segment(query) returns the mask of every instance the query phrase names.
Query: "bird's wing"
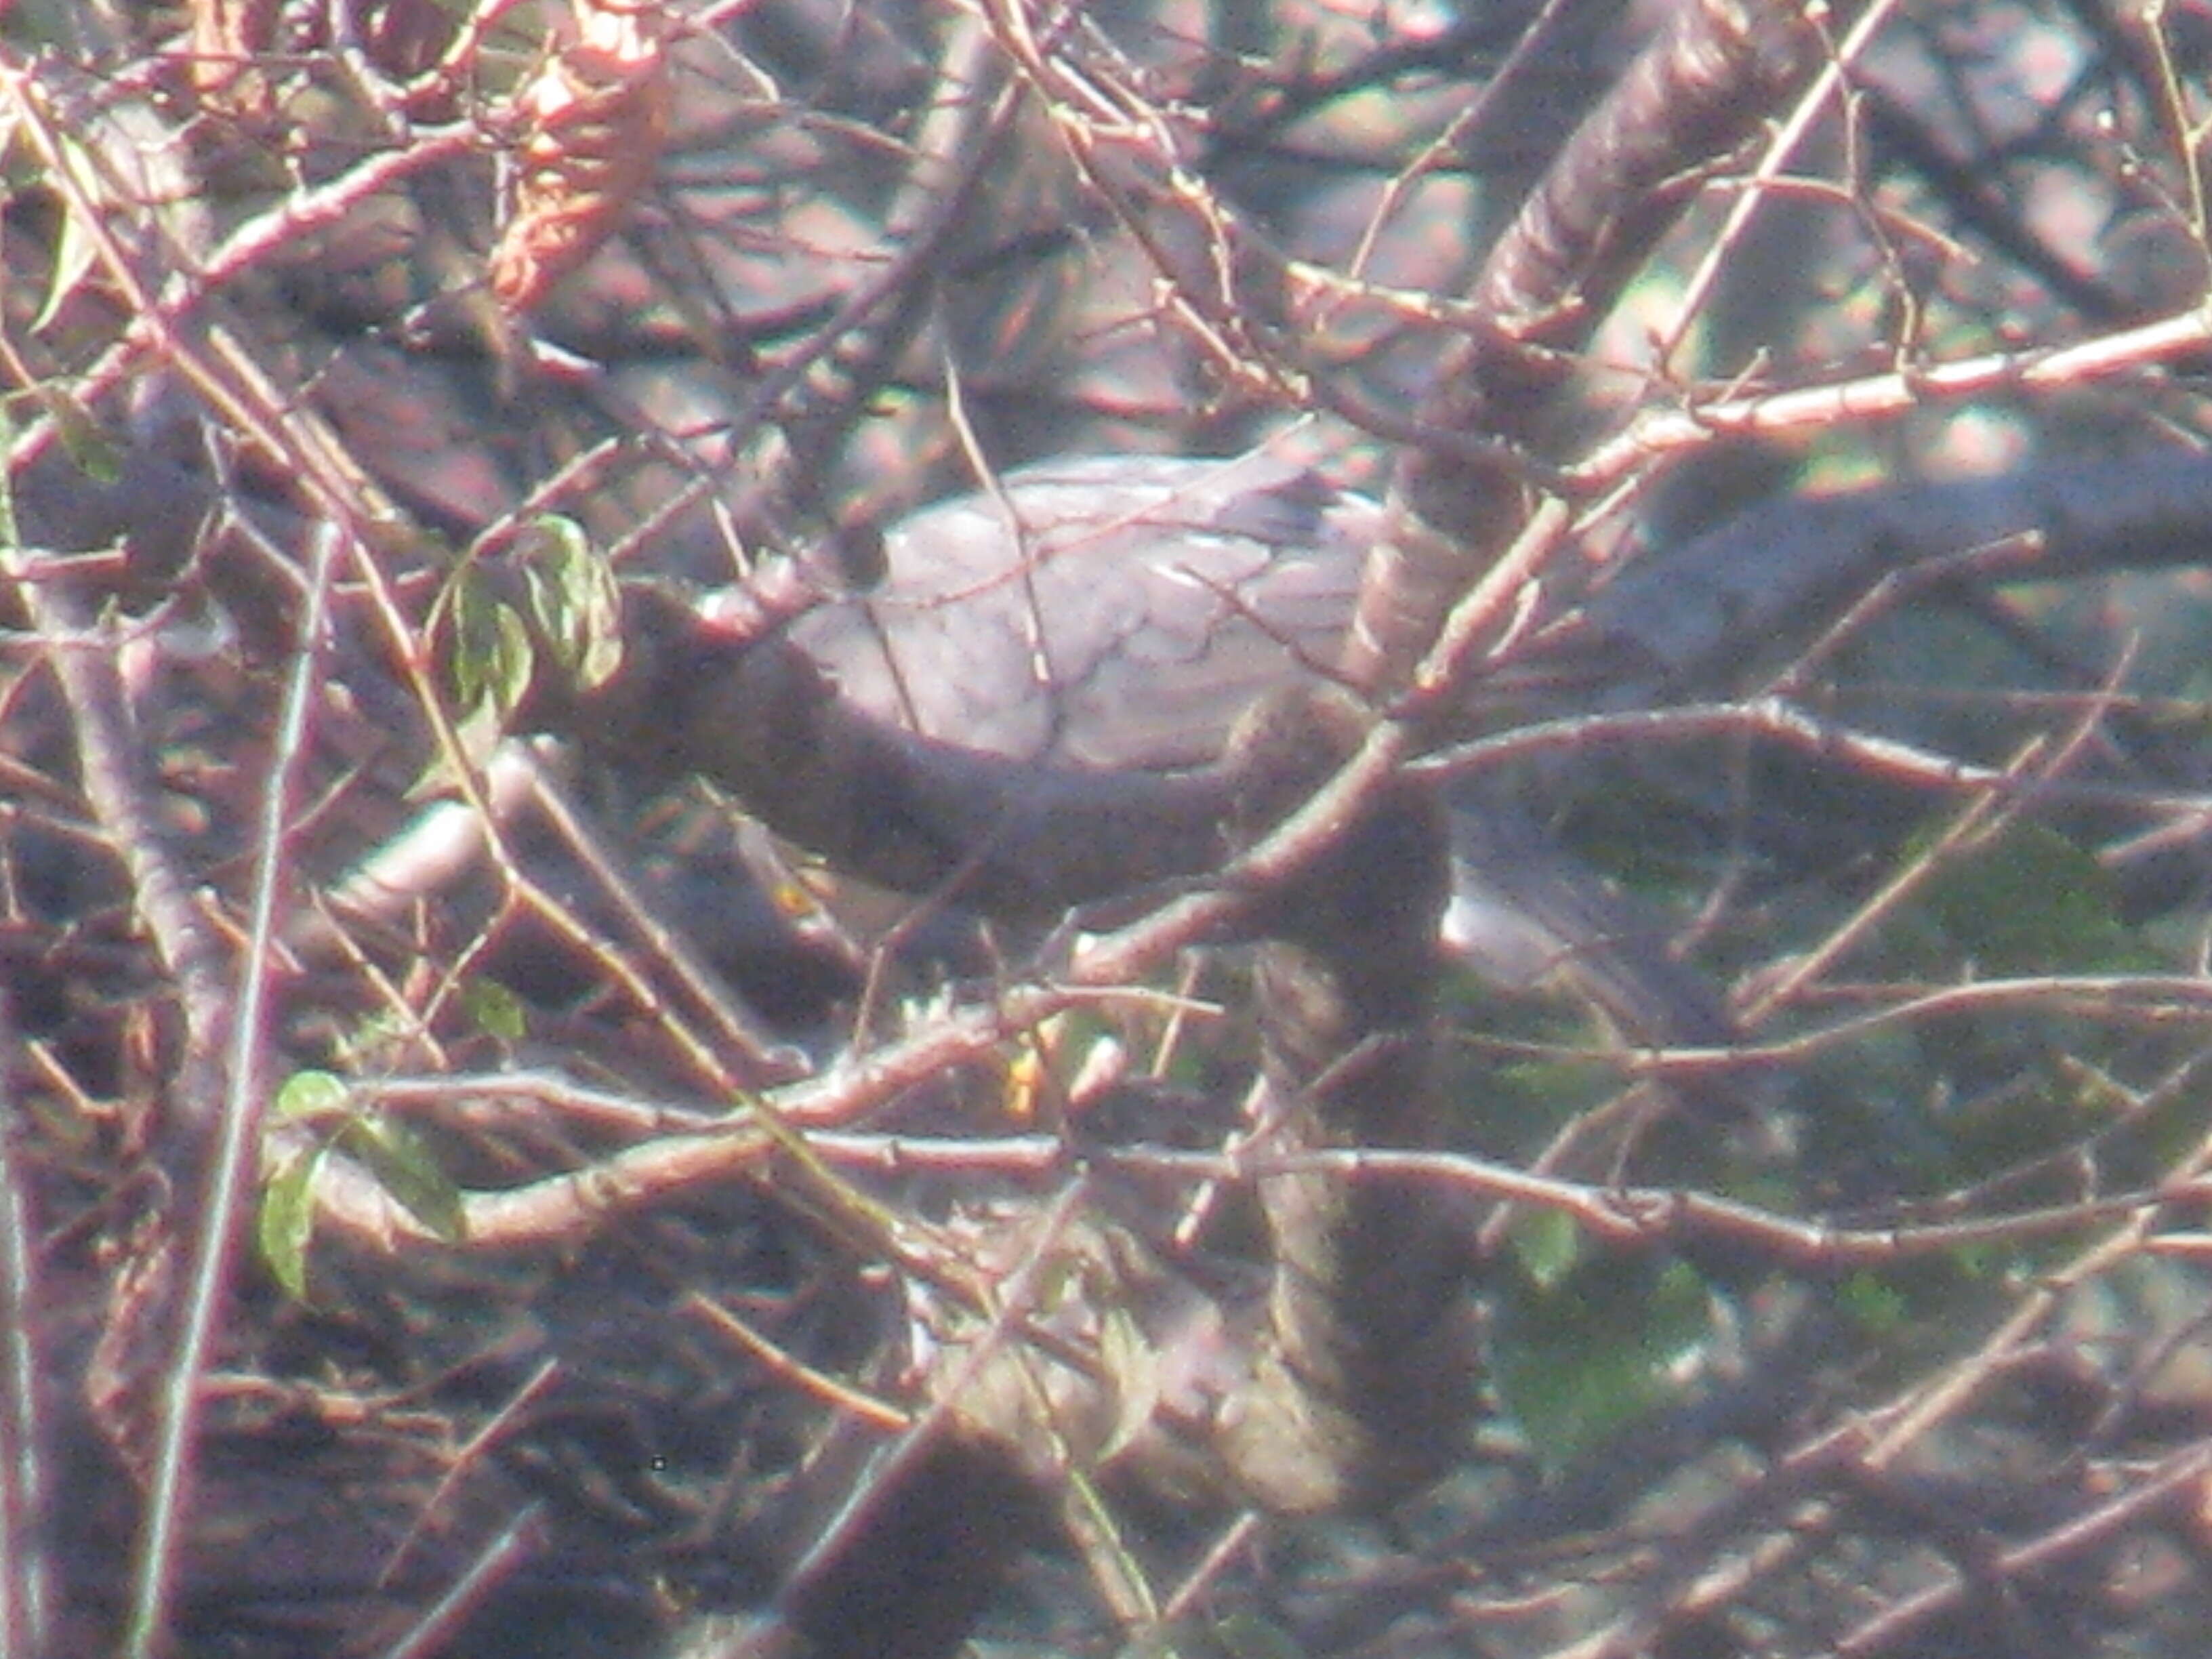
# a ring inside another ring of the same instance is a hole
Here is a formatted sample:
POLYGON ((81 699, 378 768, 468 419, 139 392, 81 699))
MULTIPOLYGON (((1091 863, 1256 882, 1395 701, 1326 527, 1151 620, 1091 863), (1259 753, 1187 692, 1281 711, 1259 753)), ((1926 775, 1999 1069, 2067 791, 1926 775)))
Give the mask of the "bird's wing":
POLYGON ((1291 672, 1333 657, 1346 625, 1379 508, 1295 466, 1258 455, 1234 461, 1115 458, 1054 462, 1009 475, 997 495, 966 496, 913 514, 885 536, 885 578, 873 589, 821 607, 794 625, 793 637, 863 709, 941 740, 1018 759, 1103 769, 1178 769, 1216 759, 1243 709, 1291 672))

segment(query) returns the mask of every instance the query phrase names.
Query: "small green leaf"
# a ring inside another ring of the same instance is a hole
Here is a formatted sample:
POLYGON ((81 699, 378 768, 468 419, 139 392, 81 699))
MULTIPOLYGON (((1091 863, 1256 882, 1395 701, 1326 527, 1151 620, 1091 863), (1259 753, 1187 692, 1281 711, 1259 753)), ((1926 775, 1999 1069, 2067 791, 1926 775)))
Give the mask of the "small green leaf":
POLYGON ((1562 1211, 1547 1207, 1533 1207, 1518 1215, 1510 1234, 1516 1258, 1533 1283, 1545 1291, 1558 1287, 1584 1257, 1584 1241, 1581 1228, 1571 1217, 1562 1211))
POLYGON ((441 598, 434 623, 461 739, 469 755, 481 764, 506 732, 509 718, 527 693, 537 666, 529 627, 512 605, 498 597, 477 571, 470 567, 457 573, 441 598))
POLYGON ((611 566, 592 547, 582 527, 569 519, 547 514, 534 522, 519 550, 533 621, 560 667, 586 690, 602 685, 618 670, 622 657, 619 592, 611 566))
POLYGON ((453 611, 454 653, 452 663, 453 682, 458 702, 465 708, 489 702, 504 709, 515 706, 532 665, 529 633, 521 617, 507 604, 488 594, 482 582, 465 577, 453 611))
POLYGON ((486 1035, 508 1041, 520 1040, 527 1032, 527 1009, 521 999, 509 988, 496 980, 480 975, 470 981, 462 991, 461 1004, 468 1017, 486 1035))
MULTIPOLYGON (((65 205, 53 257, 52 268, 46 297, 29 329, 33 333, 43 331, 53 321, 98 262, 99 244, 76 205, 65 205)), ((55 135, 64 167, 85 186, 94 185, 95 171, 83 147, 63 134, 55 135)))
POLYGON ((2146 950, 2120 915, 2112 878, 2094 857, 2057 831, 2042 825, 2021 823, 1992 848, 1938 871, 1922 893, 1922 902, 1948 938, 1984 971, 2009 975, 2130 970, 2154 966, 2146 950))
POLYGON ((1134 1443, 1152 1421, 1159 1406, 1160 1360, 1135 1321, 1125 1310, 1113 1309, 1103 1314, 1099 1333, 1101 1365, 1104 1374, 1121 1383, 1115 1422, 1105 1443, 1095 1455, 1103 1466, 1134 1443))
POLYGON ((1837 1306, 1856 1321, 1869 1334, 1878 1336, 1895 1332, 1911 1317, 1909 1300, 1898 1288, 1873 1275, 1863 1273, 1852 1274, 1836 1286, 1837 1306))
POLYGON ((336 1143, 365 1166, 394 1200, 436 1236, 450 1243, 460 1243, 465 1236, 465 1218, 461 1194, 421 1139, 403 1124, 388 1118, 355 1118, 343 1127, 336 1143))
POLYGON ((74 465, 95 483, 110 486, 120 479, 124 453, 120 443, 75 399, 60 394, 36 393, 44 413, 53 422, 64 449, 74 465))
POLYGON ((292 1120, 343 1113, 351 1105, 351 1092, 343 1079, 328 1071, 303 1069, 290 1075, 277 1091, 271 1109, 276 1118, 292 1120))
POLYGON ((1704 1283, 1686 1264, 1593 1253, 1556 1289, 1532 1289, 1502 1301, 1491 1368, 1501 1399, 1543 1464, 1558 1469, 1589 1455, 1680 1394, 1680 1384, 1672 1372, 1679 1360, 1711 1336, 1711 1307, 1704 1283))
POLYGON ((281 1287, 294 1299, 304 1301, 307 1297, 307 1253, 314 1223, 313 1182, 327 1148, 318 1145, 282 1164, 263 1186, 256 1237, 261 1255, 281 1287))

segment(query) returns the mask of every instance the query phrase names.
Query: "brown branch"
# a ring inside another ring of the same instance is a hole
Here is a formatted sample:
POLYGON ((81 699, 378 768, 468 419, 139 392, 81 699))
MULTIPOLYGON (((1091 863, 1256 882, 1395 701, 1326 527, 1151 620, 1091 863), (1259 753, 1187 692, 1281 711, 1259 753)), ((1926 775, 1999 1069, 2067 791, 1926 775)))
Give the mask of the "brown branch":
MULTIPOLYGON (((1817 64, 1819 40, 1795 7, 1691 0, 1670 11, 1668 22, 1565 147, 1489 258, 1471 297, 1485 324, 1448 356, 1421 412, 1426 424, 1545 451, 1544 425, 1568 365, 1562 354, 1585 340, 1694 193, 1697 170, 1742 141, 1817 64)), ((1402 685, 1454 604, 1522 529, 1528 514, 1522 480, 1508 469, 1410 450, 1401 458, 1390 492, 1389 524, 1365 583, 1344 665, 1357 684, 1402 685)))

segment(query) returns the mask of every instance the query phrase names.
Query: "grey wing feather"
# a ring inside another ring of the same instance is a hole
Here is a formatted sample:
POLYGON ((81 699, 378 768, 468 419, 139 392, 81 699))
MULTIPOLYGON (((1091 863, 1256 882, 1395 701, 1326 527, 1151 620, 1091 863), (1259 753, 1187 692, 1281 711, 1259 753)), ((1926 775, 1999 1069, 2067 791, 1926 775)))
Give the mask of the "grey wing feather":
POLYGON ((1049 463, 1009 475, 998 498, 971 495, 923 510, 885 536, 886 578, 876 589, 825 605, 795 623, 793 635, 864 709, 943 740, 1016 758, 1095 768, 1182 769, 1216 758, 1243 708, 1297 667, 1330 660, 1346 626, 1381 509, 1297 466, 1258 455, 1235 462, 1103 457, 1049 463))
POLYGON ((1450 793, 1452 895, 1441 927, 1444 948, 1493 984, 1523 992, 1555 979, 1572 981, 1633 1042, 1662 1047, 1711 1047, 1729 1042, 1735 1025, 1717 986, 1668 952, 1666 923, 1604 886, 1586 869, 1569 860, 1512 802, 1464 784, 1450 793))

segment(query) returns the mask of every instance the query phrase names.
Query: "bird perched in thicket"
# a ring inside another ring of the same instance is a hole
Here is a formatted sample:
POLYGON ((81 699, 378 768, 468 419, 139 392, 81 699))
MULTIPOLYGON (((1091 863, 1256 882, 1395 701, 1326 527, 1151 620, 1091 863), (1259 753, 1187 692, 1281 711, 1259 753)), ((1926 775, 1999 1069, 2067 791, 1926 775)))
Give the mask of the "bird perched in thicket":
MULTIPOLYGON (((877 720, 957 750, 1034 766, 1042 778, 1170 775, 1219 762, 1242 716, 1263 697, 1296 684, 1327 684, 1348 630, 1366 556, 1382 531, 1382 506, 1263 451, 1226 459, 1086 457, 1048 461, 1008 473, 987 490, 922 508, 884 531, 878 579, 838 592, 793 623, 788 635, 851 702, 877 720)), ((1632 1041, 1661 1047, 1723 1042, 1729 1025, 1716 990, 1668 954, 1659 928, 1549 845, 1526 817, 1488 792, 1465 786, 1450 791, 1453 883, 1439 943, 1492 981, 1521 990, 1553 978, 1571 981, 1632 1041)))

